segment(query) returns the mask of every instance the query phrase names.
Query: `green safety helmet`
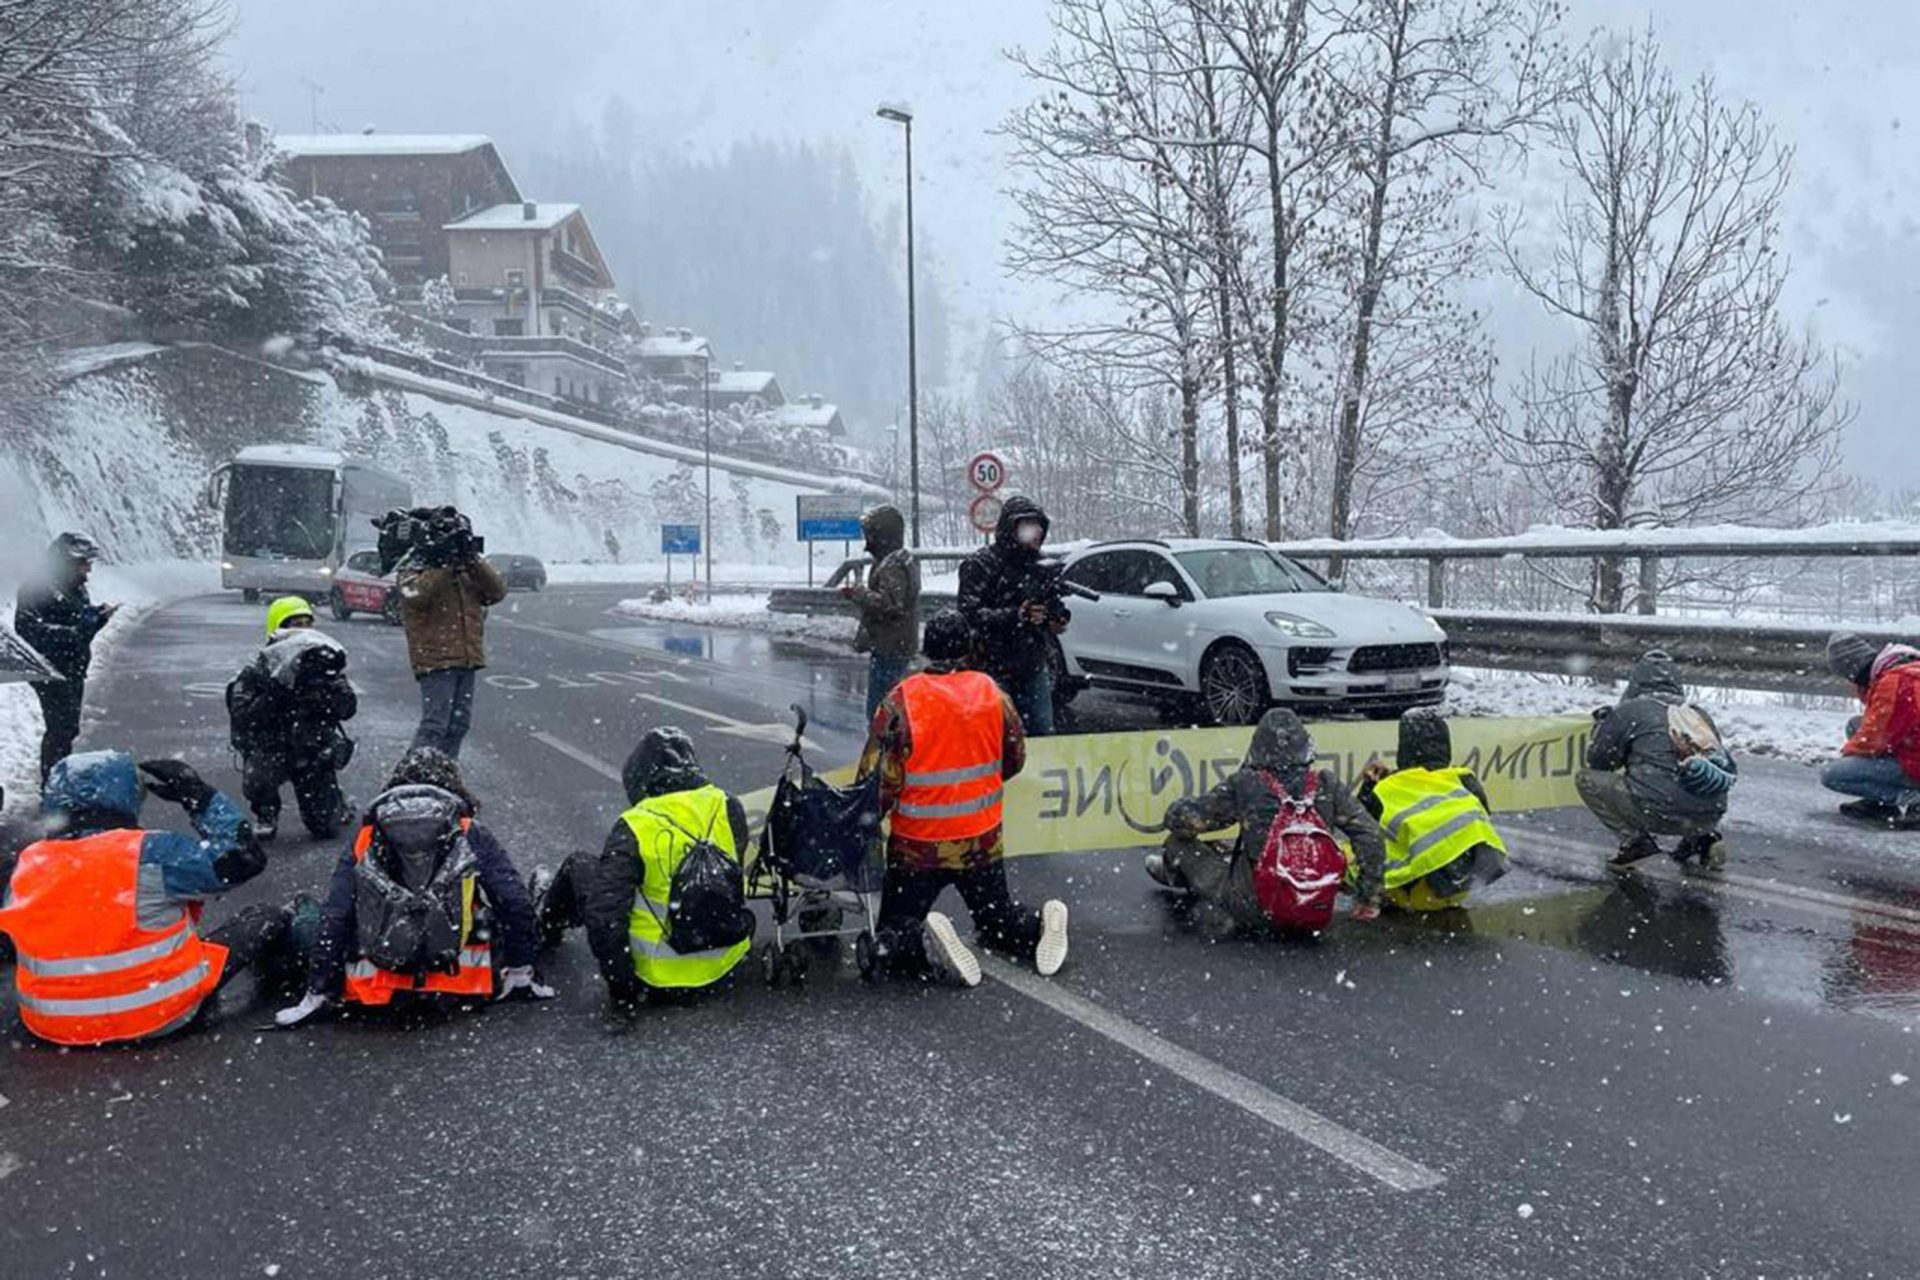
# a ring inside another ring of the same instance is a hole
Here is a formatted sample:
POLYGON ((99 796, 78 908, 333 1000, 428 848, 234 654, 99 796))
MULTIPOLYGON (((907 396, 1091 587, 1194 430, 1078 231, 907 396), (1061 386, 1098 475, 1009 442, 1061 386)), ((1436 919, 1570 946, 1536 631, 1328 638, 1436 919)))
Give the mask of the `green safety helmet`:
POLYGON ((311 622, 315 617, 312 607, 305 598, 297 596, 287 596, 273 600, 268 608, 266 622, 266 638, 270 641, 275 640, 290 621, 304 617, 311 622))

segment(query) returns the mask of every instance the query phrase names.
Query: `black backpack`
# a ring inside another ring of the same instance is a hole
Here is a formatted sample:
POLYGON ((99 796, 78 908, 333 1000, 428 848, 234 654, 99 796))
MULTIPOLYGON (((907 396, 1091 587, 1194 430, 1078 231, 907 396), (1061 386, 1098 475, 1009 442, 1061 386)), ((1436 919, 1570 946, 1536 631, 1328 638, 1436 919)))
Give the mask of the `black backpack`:
MULTIPOLYGON (((688 846, 671 878, 668 911, 661 923, 668 946, 681 955, 729 948, 751 937, 756 924, 745 904, 744 877, 741 863, 710 840, 711 821, 707 835, 696 836, 663 814, 655 814, 688 840, 688 846)), ((724 801, 713 821, 725 819, 724 801)))
POLYGON ((383 970, 412 975, 457 972, 467 935, 468 909, 466 882, 478 866, 464 829, 465 804, 450 792, 425 784, 393 788, 375 801, 368 818, 373 834, 367 853, 355 863, 356 955, 383 970))

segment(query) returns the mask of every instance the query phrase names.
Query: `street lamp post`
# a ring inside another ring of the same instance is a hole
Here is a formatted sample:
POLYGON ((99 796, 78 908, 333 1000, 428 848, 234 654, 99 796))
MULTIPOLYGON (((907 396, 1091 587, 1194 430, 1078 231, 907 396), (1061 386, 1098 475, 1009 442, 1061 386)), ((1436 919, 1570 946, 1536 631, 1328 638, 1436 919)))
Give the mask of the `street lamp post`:
POLYGON ((910 492, 912 546, 921 547, 920 477, 917 420, 917 327, 915 281, 912 144, 912 112, 902 105, 884 104, 877 109, 876 116, 903 125, 905 150, 907 259, 910 492))
POLYGON ((711 348, 702 352, 703 366, 703 434, 705 494, 705 512, 703 538, 708 599, 714 595, 713 568, 712 483, 711 421, 711 348))

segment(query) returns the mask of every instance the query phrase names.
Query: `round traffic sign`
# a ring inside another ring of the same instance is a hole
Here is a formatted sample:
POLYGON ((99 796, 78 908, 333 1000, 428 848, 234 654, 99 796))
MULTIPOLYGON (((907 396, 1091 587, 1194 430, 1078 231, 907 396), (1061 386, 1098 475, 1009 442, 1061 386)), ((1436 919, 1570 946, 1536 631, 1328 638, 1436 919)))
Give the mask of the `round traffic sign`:
POLYGON ((1003 508, 1002 500, 990 493, 981 493, 970 503, 969 516, 972 524, 980 533, 991 533, 995 531, 1003 508))
POLYGON ((994 493, 1006 483, 1007 469, 1003 460, 993 452, 983 451, 971 458, 967 467, 968 480, 974 488, 985 494, 994 493))

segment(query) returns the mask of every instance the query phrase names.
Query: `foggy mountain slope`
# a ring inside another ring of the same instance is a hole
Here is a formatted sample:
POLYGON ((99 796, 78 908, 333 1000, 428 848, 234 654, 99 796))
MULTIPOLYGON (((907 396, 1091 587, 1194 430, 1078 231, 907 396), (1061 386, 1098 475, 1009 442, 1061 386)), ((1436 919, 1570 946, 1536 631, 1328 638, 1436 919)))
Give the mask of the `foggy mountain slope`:
MULTIPOLYGON (((470 511, 494 551, 531 553, 555 561, 651 560, 657 555, 661 522, 700 523, 704 509, 701 470, 693 464, 576 435, 499 410, 449 403, 418 392, 349 393, 324 375, 290 373, 202 347, 160 352, 151 359, 85 374, 66 383, 49 406, 46 426, 0 463, 0 543, 13 578, 53 531, 86 529, 120 562, 213 557, 218 545, 218 517, 202 504, 203 486, 211 470, 248 444, 299 443, 357 452, 412 480, 416 503, 452 502, 470 511)), ((717 455, 714 480, 715 559, 764 563, 801 563, 805 549, 793 540, 795 496, 820 486, 731 472, 717 455)))

